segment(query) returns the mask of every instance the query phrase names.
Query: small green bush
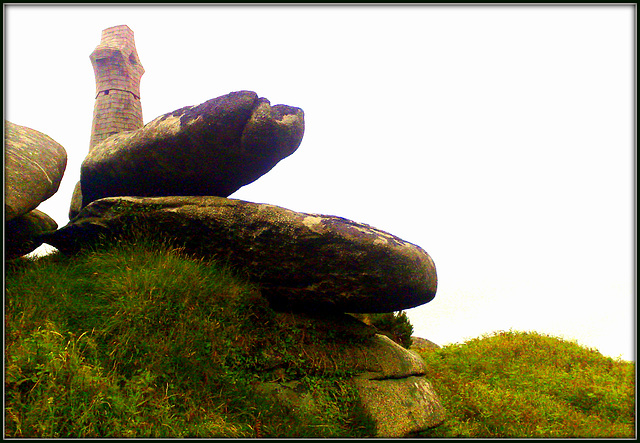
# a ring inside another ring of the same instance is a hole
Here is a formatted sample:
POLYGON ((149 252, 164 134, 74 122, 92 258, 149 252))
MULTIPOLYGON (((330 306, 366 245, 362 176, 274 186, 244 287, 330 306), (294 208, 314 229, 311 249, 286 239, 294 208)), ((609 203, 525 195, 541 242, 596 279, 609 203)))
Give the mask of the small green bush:
POLYGON ((352 315, 370 325, 375 326, 379 333, 385 335, 394 341, 407 349, 411 346, 412 342, 413 327, 404 311, 381 313, 353 314, 352 315))
POLYGON ((421 353, 428 367, 428 376, 442 401, 448 416, 444 425, 422 434, 426 437, 505 438, 630 438, 635 437, 635 363, 606 358, 596 351, 564 340, 541 334, 509 331, 485 336, 460 345, 453 345, 421 353))

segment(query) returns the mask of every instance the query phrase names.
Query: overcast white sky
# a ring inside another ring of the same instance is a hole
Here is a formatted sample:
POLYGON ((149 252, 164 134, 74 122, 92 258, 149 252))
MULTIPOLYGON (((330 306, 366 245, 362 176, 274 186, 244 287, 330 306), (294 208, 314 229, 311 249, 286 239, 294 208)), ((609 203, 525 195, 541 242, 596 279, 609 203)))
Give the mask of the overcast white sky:
POLYGON ((253 90, 273 103, 299 106, 305 111, 306 131, 300 149, 261 178, 230 197, 279 205, 297 211, 337 215, 377 227, 423 247, 437 263, 439 290, 433 302, 407 311, 416 334, 442 345, 508 329, 535 331, 578 341, 607 355, 635 361, 635 105, 635 6, 239 6, 13 6, 4 7, 5 119, 44 132, 66 148, 68 167, 58 193, 38 207, 65 226, 71 195, 89 144, 96 82, 89 58, 105 28, 125 24, 134 31, 138 54, 146 71, 140 83, 144 123, 162 114, 237 90, 253 90))

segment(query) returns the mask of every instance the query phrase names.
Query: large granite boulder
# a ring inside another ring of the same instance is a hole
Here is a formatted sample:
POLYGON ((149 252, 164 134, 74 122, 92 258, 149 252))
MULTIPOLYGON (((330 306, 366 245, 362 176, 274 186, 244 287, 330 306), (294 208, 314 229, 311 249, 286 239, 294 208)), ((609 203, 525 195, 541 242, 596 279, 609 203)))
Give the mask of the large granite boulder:
POLYGON ((14 124, 5 120, 5 220, 8 221, 27 213, 36 208, 39 204, 53 195, 57 192, 65 170, 67 161, 67 155, 65 149, 50 137, 40 132, 30 128, 14 124))
MULTIPOLYGON (((415 353, 405 349, 384 335, 376 334, 374 328, 352 320, 336 318, 332 324, 327 324, 326 318, 305 319, 298 314, 280 314, 279 322, 296 322, 302 331, 311 327, 324 332, 329 328, 336 331, 338 336, 350 338, 334 345, 323 343, 307 343, 304 351, 315 365, 307 371, 325 373, 331 368, 347 368, 355 374, 350 381, 355 390, 362 411, 368 415, 375 427, 375 437, 392 438, 406 437, 439 425, 445 420, 444 410, 436 393, 427 379, 425 362, 415 353)), ((263 372, 263 380, 270 371, 274 376, 271 381, 256 383, 256 391, 260 394, 274 400, 289 412, 303 420, 321 413, 322 405, 317 403, 314 389, 297 380, 279 380, 277 374, 286 363, 278 365, 277 361, 263 372)))
POLYGON ((96 241, 102 236, 107 238, 122 234, 125 229, 137 227, 139 232, 155 232, 164 238, 173 239, 188 251, 228 263, 259 284, 263 293, 276 309, 341 311, 346 312, 389 312, 407 309, 429 302, 434 298, 437 286, 436 269, 431 257, 420 247, 367 225, 334 216, 299 213, 276 206, 218 197, 114 197, 94 201, 65 226, 42 240, 64 252, 72 252, 96 241))
POLYGON ((238 91, 213 99, 196 106, 185 107, 158 117, 137 130, 114 134, 93 148, 81 166, 81 184, 82 208, 94 200, 106 197, 131 195, 140 196, 209 195, 226 197, 241 187, 254 181, 274 167, 279 161, 293 153, 301 143, 304 131, 304 114, 301 109, 284 105, 271 106, 268 100, 250 91, 238 91))
POLYGON ((5 259, 10 260, 27 254, 33 251, 43 243, 38 236, 43 233, 56 230, 58 226, 56 222, 46 214, 36 209, 28 213, 14 218, 5 223, 5 259))

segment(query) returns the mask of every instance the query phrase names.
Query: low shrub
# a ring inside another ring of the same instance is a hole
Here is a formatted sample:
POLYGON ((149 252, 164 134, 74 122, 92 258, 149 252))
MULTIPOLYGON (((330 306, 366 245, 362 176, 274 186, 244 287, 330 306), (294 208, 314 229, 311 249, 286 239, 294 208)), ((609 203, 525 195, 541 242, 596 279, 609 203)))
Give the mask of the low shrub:
POLYGON ((394 341, 407 349, 411 346, 412 342, 413 327, 404 311, 397 311, 399 312, 379 313, 351 314, 369 325, 375 326, 379 333, 385 335, 394 341))

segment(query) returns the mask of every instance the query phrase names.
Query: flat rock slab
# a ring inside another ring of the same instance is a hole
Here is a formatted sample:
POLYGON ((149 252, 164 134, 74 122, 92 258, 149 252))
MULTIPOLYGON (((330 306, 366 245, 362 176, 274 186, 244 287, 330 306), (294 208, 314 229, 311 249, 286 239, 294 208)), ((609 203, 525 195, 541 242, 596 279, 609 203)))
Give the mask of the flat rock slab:
POLYGON ((40 132, 30 128, 14 124, 5 120, 5 220, 8 221, 27 213, 35 209, 41 203, 56 193, 58 189, 66 168, 67 156, 65 149, 50 137, 40 132))
POLYGON ((141 196, 209 195, 226 197, 241 187, 254 181, 273 168, 279 161, 295 152, 302 140, 304 132, 304 114, 302 109, 285 105, 271 106, 268 100, 251 91, 239 91, 209 100, 197 106, 189 106, 158 117, 137 130, 117 133, 92 148, 81 167, 81 182, 82 207, 95 200, 107 197, 132 195, 141 196))
POLYGON ((431 257, 418 246, 367 225, 334 216, 300 213, 276 206, 218 197, 113 197, 95 201, 86 207, 64 227, 42 239, 63 252, 72 252, 97 241, 102 234, 107 238, 121 235, 127 228, 136 227, 143 232, 154 232, 168 239, 173 239, 189 252, 219 260, 246 274, 251 280, 259 284, 262 292, 276 309, 305 311, 322 309, 346 312, 392 312, 411 308, 429 302, 434 298, 437 287, 436 269, 431 257))

